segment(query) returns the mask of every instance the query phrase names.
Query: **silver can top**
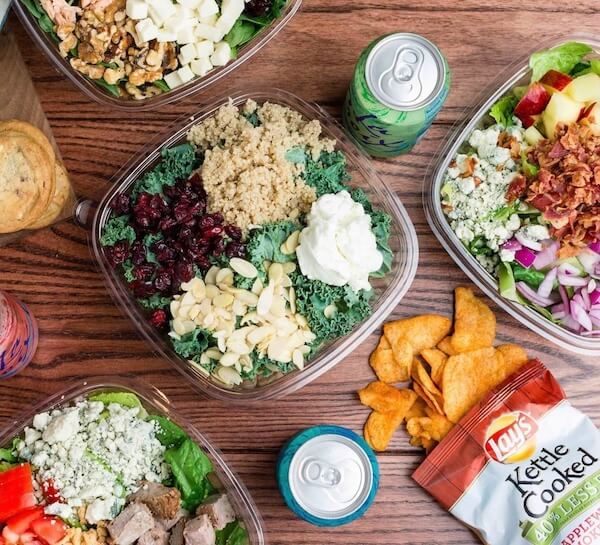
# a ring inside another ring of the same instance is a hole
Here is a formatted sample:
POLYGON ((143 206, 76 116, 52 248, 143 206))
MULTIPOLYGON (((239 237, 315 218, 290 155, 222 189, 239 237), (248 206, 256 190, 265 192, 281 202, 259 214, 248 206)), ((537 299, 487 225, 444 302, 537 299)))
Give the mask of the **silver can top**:
POLYGON ((291 491, 301 508, 311 515, 322 519, 333 520, 349 516, 360 508, 369 497, 373 481, 373 469, 368 456, 359 444, 344 436, 333 434, 325 434, 310 439, 300 447, 291 460, 288 477, 291 491))
POLYGON ((373 47, 367 59, 365 68, 367 85, 377 100, 391 108, 399 110, 414 110, 425 106, 434 100, 443 88, 445 75, 444 60, 438 48, 428 40, 419 35, 407 33, 396 33, 383 38, 373 47))

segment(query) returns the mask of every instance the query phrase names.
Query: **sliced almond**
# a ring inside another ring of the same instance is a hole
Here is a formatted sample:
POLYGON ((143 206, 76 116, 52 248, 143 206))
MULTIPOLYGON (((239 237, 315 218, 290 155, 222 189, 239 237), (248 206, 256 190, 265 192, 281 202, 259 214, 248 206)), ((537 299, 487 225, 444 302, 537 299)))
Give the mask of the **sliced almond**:
POLYGON ((292 273, 296 270, 296 263, 291 261, 282 264, 283 269, 284 273, 288 275, 292 273))
POLYGON ((273 297, 272 303, 270 309, 270 313, 276 316, 281 317, 285 316, 286 312, 286 303, 285 299, 281 296, 278 295, 273 297))
POLYGON ((250 262, 246 260, 236 257, 230 259, 229 266, 237 273, 242 276, 246 278, 254 278, 258 276, 258 272, 255 266, 250 262))
POLYGON ((196 300, 196 301, 200 301, 204 299, 206 295, 206 286, 204 282, 200 279, 195 279, 199 281, 193 285, 191 291, 196 300))
POLYGON ((307 355, 310 353, 311 349, 309 346, 303 345, 305 346, 301 346, 299 349, 302 353, 303 355, 307 355))
POLYGON ((210 358, 207 356, 206 351, 202 353, 200 357, 200 364, 204 365, 208 365, 210 362, 210 358))
POLYGON ((218 273, 220 270, 220 268, 215 266, 211 266, 211 267, 207 272, 205 276, 204 281, 206 285, 212 284, 212 285, 216 284, 216 277, 218 273))
POLYGON ((207 314, 202 320, 202 325, 206 328, 211 328, 211 327, 215 322, 215 315, 213 314, 207 314))
POLYGON ((241 341, 237 342, 235 342, 228 345, 229 349, 240 355, 246 355, 250 354, 252 350, 245 342, 241 341))
POLYGON ((247 339, 250 343, 255 345, 262 341, 266 336, 272 333, 272 329, 269 325, 256 328, 247 335, 247 339))
POLYGON ((276 320, 273 324, 277 332, 277 336, 288 336, 295 332, 298 328, 297 324, 285 317, 281 317, 276 320))
POLYGON ((188 313, 189 319, 194 320, 200 313, 201 309, 201 305, 199 304, 194 304, 190 309, 188 313))
POLYGON ((255 312, 250 312, 243 316, 240 322, 242 326, 243 325, 250 323, 254 324, 258 322, 259 318, 257 313, 255 312))
POLYGON ((332 318, 337 312, 337 308, 335 304, 330 304, 323 310, 324 316, 328 319, 332 318))
POLYGON ((303 334, 306 342, 310 343, 316 339, 316 335, 310 331, 303 331, 303 334))
POLYGON ((289 251, 289 254, 295 253, 296 249, 297 248, 299 244, 300 230, 296 230, 288 237, 285 243, 285 244, 289 251))
POLYGON ((262 292, 264 288, 263 283, 260 278, 257 278, 253 284, 251 291, 254 294, 258 296, 262 292))
POLYGON ((179 310, 177 316, 178 317, 182 319, 188 319, 189 317, 189 313, 194 304, 182 305, 184 304, 180 305, 179 310))
POLYGON ((208 349, 203 353, 206 354, 209 359, 219 361, 221 358, 223 354, 216 348, 213 347, 208 349))
POLYGON ((179 340, 181 339, 181 336, 173 331, 170 331, 168 334, 168 336, 174 339, 179 340))
POLYGON ((176 300, 170 302, 170 309, 171 315, 175 317, 178 315, 178 311, 180 306, 180 302, 176 300))
POLYGON ((288 299, 291 313, 295 315, 297 310, 296 303, 296 295, 294 287, 290 287, 288 293, 288 299))
POLYGON ((229 293, 221 293, 212 300, 214 307, 227 308, 232 304, 234 300, 234 296, 229 293))
POLYGON ((177 318, 173 320, 173 330, 178 334, 182 336, 187 335, 185 334, 192 332, 196 328, 196 324, 193 321, 182 319, 177 318))
POLYGON ((216 276, 215 281, 217 284, 222 282, 231 285, 233 282, 233 271, 229 268, 225 267, 227 268, 220 269, 216 276), (231 282, 230 284, 228 280, 230 276, 231 278, 231 282))
POLYGON ((276 284, 280 282, 283 277, 283 266, 279 263, 272 263, 268 270, 268 276, 271 283, 276 284))
POLYGON ((284 274, 280 283, 281 286, 285 288, 288 288, 292 286, 292 282, 290 278, 287 274, 284 274))
POLYGON ((240 292, 236 294, 236 299, 248 306, 253 307, 257 306, 258 300, 258 296, 254 293, 245 290, 241 290, 240 292))
POLYGON ((273 289, 273 285, 269 284, 261 293, 258 299, 256 310, 258 315, 265 315, 268 313, 273 301, 273 295, 274 297, 273 289))
POLYGON ((205 297, 209 299, 213 299, 213 298, 218 296, 221 292, 217 286, 213 284, 207 284, 206 286, 205 293, 205 297))
POLYGON ((219 361, 220 365, 224 366, 225 367, 230 367, 234 365, 239 359, 239 354, 238 354, 234 352, 228 351, 223 354, 223 355, 219 361))
POLYGON ((265 271, 268 271, 269 267, 270 267, 272 262, 268 260, 264 260, 263 263, 263 267, 265 271))
POLYGON ((240 374, 234 369, 230 367, 219 367, 216 372, 217 378, 227 385, 237 385, 241 384, 242 380, 240 374))
POLYGON ((294 316, 297 323, 303 328, 308 328, 308 323, 305 317, 302 315, 298 313, 297 312, 294 316))
POLYGON ((237 299, 233 302, 232 307, 232 309, 233 313, 237 316, 244 316, 247 312, 247 307, 243 302, 238 299, 237 299))
POLYGON ((302 352, 298 349, 295 349, 292 354, 292 361, 297 368, 301 370, 305 369, 304 368, 304 356, 302 352))
POLYGON ((273 360, 278 362, 285 363, 291 361, 292 355, 287 344, 287 340, 285 338, 281 338, 277 337, 269 345, 267 351, 268 357, 273 360))
POLYGON ((245 354, 240 356, 239 362, 244 370, 246 371, 250 371, 251 370, 253 365, 251 357, 247 354, 245 354))

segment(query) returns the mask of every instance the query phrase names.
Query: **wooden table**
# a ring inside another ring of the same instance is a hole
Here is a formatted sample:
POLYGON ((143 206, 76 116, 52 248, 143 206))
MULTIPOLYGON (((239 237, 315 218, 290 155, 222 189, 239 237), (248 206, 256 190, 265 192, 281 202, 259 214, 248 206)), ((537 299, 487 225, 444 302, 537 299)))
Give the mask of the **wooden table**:
MULTIPOLYGON (((10 20, 79 195, 99 199, 118 168, 169 122, 200 107, 213 94, 249 85, 280 86, 320 104, 337 116, 356 60, 361 50, 375 37, 394 30, 417 32, 435 41, 446 55, 454 72, 451 95, 427 137, 409 155, 375 163, 383 179, 395 189, 408 210, 418 233, 421 256, 416 280, 393 316, 401 317, 435 310, 449 315, 452 310, 452 289, 467 280, 430 232, 421 207, 421 190, 427 164, 454 122, 502 68, 525 55, 546 37, 582 31, 597 32, 600 22, 596 1, 483 0, 305 0, 303 9, 279 37, 213 90, 155 112, 127 116, 90 101, 61 75, 31 42, 14 16, 10 20)), ((234 407, 199 396, 169 365, 153 355, 111 301, 89 250, 87 232, 68 222, 0 251, 0 289, 7 289, 28 303, 40 322, 41 340, 34 362, 18 376, 0 384, 0 425, 5 425, 27 407, 63 387, 67 381, 98 374, 117 375, 132 373, 159 386, 198 427, 210 434, 249 489, 263 515, 269 541, 274 545, 324 545, 476 543, 476 538, 443 510, 410 479, 423 454, 410 446, 404 433, 398 432, 386 454, 380 455, 381 485, 376 501, 365 517, 346 527, 319 530, 296 518, 283 504, 274 479, 274 461, 284 440, 304 427, 326 422, 346 426, 359 433, 369 411, 358 403, 355 391, 373 378, 366 360, 375 343, 375 335, 344 362, 312 384, 285 399, 250 407, 234 407)), ((600 380, 594 360, 563 352, 528 330, 497 308, 499 340, 524 342, 531 355, 539 356, 556 374, 573 403, 600 423, 600 405, 596 402, 600 380)))

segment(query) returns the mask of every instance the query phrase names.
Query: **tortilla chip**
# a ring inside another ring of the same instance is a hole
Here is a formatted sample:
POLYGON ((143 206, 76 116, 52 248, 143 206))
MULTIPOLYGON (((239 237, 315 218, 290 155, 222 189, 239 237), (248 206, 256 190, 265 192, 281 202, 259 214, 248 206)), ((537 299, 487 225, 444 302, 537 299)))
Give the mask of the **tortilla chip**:
POLYGON ((414 391, 406 389, 400 390, 383 382, 375 381, 358 391, 361 403, 369 407, 378 412, 385 413, 401 413, 403 419, 416 400, 417 396, 414 391))
POLYGON ((428 391, 421 386, 418 382, 414 382, 412 386, 416 394, 426 403, 428 407, 441 414, 444 414, 443 405, 444 407, 444 398, 440 395, 436 395, 428 391))
POLYGON ((376 451, 384 451, 387 447, 394 433, 401 423, 404 415, 393 413, 381 413, 377 411, 372 411, 364 427, 364 437, 368 444, 376 451))
POLYGON ((496 333, 496 320, 495 316, 489 307, 474 295, 473 291, 469 288, 463 287, 457 287, 455 291, 455 317, 454 332, 451 338, 452 349, 460 353, 468 352, 492 346, 496 333))
POLYGON ((386 323, 383 327, 384 333, 390 344, 394 353, 394 357, 399 366, 406 370, 406 376, 404 380, 408 380, 413 357, 424 349, 433 347, 448 334, 452 325, 450 320, 446 317, 432 314, 418 316, 386 323))
POLYGON ((496 348, 503 356, 507 371, 509 375, 518 369, 529 360, 525 351, 521 346, 513 344, 505 344, 499 346, 496 348))
POLYGON ((372 353, 369 359, 370 364, 380 381, 387 383, 394 383, 406 381, 408 378, 408 371, 403 367, 399 366, 394 357, 393 351, 389 346, 388 340, 383 335, 377 347, 372 353))
POLYGON ((427 416, 426 408, 428 408, 426 403, 420 396, 416 396, 416 400, 415 401, 407 413, 406 412, 405 418, 407 421, 411 418, 427 416))
POLYGON ((422 351, 420 355, 429 365, 431 369, 430 375, 433 381, 437 386, 441 386, 441 380, 443 373, 443 368, 448 358, 447 354, 436 348, 429 348, 422 351))
POLYGON ((458 354, 458 353, 452 346, 451 342, 451 338, 452 337, 448 336, 441 340, 437 345, 437 348, 443 352, 447 355, 450 356, 458 354))

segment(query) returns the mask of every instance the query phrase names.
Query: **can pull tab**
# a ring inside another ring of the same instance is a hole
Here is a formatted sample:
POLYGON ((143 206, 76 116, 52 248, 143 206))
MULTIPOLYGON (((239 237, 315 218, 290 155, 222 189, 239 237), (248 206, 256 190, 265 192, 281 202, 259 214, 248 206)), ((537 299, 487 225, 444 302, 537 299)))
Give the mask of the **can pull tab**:
POLYGON ((314 457, 305 459, 301 471, 301 475, 303 479, 307 484, 325 489, 328 495, 338 501, 346 503, 352 500, 356 494, 356 483, 344 482, 344 472, 351 474, 353 469, 357 470, 348 466, 357 466, 353 460, 344 460, 336 464, 335 466, 321 459, 314 457))
POLYGON ((384 93, 395 98, 403 102, 407 102, 415 100, 419 97, 422 91, 422 85, 419 76, 424 60, 424 55, 420 50, 410 47, 401 47, 396 53, 393 63, 380 77, 379 83, 380 87, 384 93))

